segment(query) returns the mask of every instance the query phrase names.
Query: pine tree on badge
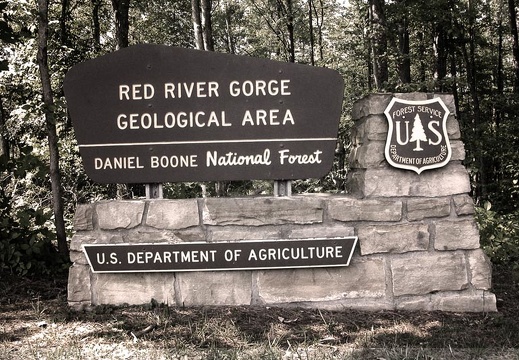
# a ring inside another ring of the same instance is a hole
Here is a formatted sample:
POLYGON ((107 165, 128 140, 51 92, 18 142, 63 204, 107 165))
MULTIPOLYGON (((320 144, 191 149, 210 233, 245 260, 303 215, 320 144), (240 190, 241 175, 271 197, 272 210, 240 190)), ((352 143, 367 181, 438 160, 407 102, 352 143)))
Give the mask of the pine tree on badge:
POLYGON ((423 151, 423 148, 420 147, 420 141, 427 141, 427 139, 423 126, 422 122, 418 114, 415 117, 413 124, 411 137, 410 142, 416 141, 416 147, 412 150, 415 151, 423 151))

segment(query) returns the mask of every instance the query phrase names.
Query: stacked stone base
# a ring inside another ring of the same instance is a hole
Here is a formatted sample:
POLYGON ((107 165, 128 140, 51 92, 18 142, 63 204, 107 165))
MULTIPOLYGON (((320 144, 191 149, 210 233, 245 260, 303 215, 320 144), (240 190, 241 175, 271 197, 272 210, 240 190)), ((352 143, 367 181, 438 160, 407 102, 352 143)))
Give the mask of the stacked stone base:
MULTIPOLYGON (((254 305, 314 307, 326 309, 393 310, 435 310, 461 312, 483 312, 496 311, 496 298, 491 292, 491 263, 480 248, 478 230, 474 220, 468 173, 462 164, 464 150, 454 113, 452 97, 439 94, 452 112, 447 125, 453 151, 451 161, 447 166, 419 174, 390 167, 384 159, 384 146, 388 128, 383 113, 393 94, 379 94, 367 97, 355 105, 353 115, 355 122, 349 186, 351 195, 312 195, 285 197, 217 198, 178 200, 105 201, 77 207, 75 223, 76 233, 71 242, 71 256, 74 263, 70 270, 68 299, 71 306, 78 309, 104 304, 145 304, 152 300, 176 306, 225 305, 254 305), (114 244, 163 243, 328 238, 358 235, 358 246, 348 267, 276 270, 118 274, 92 273, 82 250, 82 244, 114 244)), ((422 100, 438 95, 430 94, 397 94, 401 99, 422 100)))
POLYGON ((491 266, 479 246, 478 232, 473 220, 469 197, 465 195, 443 197, 432 200, 419 198, 377 199, 358 199, 346 196, 305 195, 288 198, 263 197, 253 198, 218 198, 182 200, 110 201, 79 206, 76 215, 76 233, 72 240, 71 254, 74 264, 70 270, 69 291, 69 304, 77 309, 104 304, 145 304, 152 300, 178 306, 219 305, 283 305, 337 309, 349 308, 367 310, 394 309, 460 311, 496 311, 495 296, 489 292, 491 284, 491 266), (199 242, 351 236, 359 235, 359 245, 348 267, 277 270, 118 274, 92 273, 82 250, 82 244, 118 244, 199 242))

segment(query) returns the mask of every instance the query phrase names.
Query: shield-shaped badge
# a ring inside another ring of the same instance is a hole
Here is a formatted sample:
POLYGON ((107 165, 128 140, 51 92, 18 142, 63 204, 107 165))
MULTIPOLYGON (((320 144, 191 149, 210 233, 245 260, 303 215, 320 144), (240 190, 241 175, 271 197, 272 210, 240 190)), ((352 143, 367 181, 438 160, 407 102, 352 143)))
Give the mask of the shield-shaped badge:
POLYGON ((385 158, 393 167, 412 170, 419 174, 425 170, 437 168, 444 166, 448 163, 451 157, 451 149, 446 127, 449 111, 441 99, 437 98, 421 101, 413 101, 393 98, 384 112, 388 120, 389 127, 385 150, 385 158))

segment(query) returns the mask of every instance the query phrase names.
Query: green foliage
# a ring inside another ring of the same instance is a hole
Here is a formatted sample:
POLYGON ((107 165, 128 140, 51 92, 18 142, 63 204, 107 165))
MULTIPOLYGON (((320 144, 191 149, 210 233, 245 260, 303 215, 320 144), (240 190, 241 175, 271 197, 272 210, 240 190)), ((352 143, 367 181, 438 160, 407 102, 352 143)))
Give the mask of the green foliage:
POLYGON ((16 185, 38 173, 38 169, 43 169, 41 162, 31 153, 32 147, 22 147, 20 156, 15 160, 6 161, 6 156, 0 156, 0 181, 2 185, 0 192, 0 272, 6 272, 15 273, 20 275, 45 274, 63 270, 65 265, 58 255, 53 242, 54 236, 50 223, 50 214, 42 207, 34 209, 31 204, 24 202, 22 198, 14 198, 12 194, 15 193, 16 185))
MULTIPOLYGON (((519 209, 519 90, 514 87, 513 39, 507 5, 498 0, 462 2, 446 0, 384 1, 386 22, 388 75, 385 90, 395 92, 455 92, 457 115, 467 155, 465 165, 469 168, 475 201, 479 204, 492 203, 493 208, 478 208, 477 213, 484 247, 495 262, 517 262, 519 209), (409 38, 409 54, 401 54, 399 32, 405 24, 409 38), (398 70, 406 57, 410 60, 410 83, 403 82, 398 70)), ((222 0, 212 4, 212 30, 216 51, 288 61, 293 46, 295 62, 327 67, 339 71, 345 82, 343 113, 339 129, 339 145, 332 170, 321 179, 303 179, 292 182, 293 193, 344 192, 351 121, 349 115, 354 101, 374 91, 373 79, 372 22, 368 15, 369 6, 365 0, 280 1, 266 0, 222 0)), ((46 167, 49 157, 36 56, 37 42, 37 5, 33 2, 0 0, 0 90, 5 126, 1 133, 9 146, 9 161, 4 156, 0 165, 0 247, 0 267, 4 270, 27 274, 47 265, 38 262, 47 256, 50 264, 55 257, 52 234, 50 179, 46 167)), ((115 50, 113 10, 109 2, 96 0, 89 2, 75 2, 62 9, 67 2, 50 2, 48 52, 55 103, 54 113, 60 141, 60 164, 64 194, 63 200, 70 233, 70 221, 77 204, 122 196, 132 198, 144 196, 143 185, 122 186, 96 184, 86 176, 79 154, 62 89, 63 79, 69 68, 80 62, 115 50)), ((194 47, 190 0, 130 1, 130 43, 155 43, 186 47, 194 47)), ((272 194, 272 181, 244 181, 164 184, 164 198, 189 198, 205 196, 232 196, 272 194)))
POLYGON ((493 263, 505 265, 514 269, 519 269, 519 211, 507 214, 500 214, 492 210, 489 202, 486 202, 484 207, 476 207, 476 217, 480 231, 481 244, 483 249, 491 259, 493 263))

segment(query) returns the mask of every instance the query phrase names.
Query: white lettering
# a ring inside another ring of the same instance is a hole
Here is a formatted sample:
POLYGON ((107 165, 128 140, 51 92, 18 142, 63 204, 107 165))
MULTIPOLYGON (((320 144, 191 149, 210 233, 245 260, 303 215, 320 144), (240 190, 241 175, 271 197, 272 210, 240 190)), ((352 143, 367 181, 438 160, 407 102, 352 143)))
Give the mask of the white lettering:
POLYGON ((94 167, 97 171, 102 169, 104 170, 125 169, 140 169, 144 168, 140 161, 140 157, 130 156, 132 157, 127 157, 99 158, 94 158, 94 167))
POLYGON ((292 164, 298 164, 302 165, 307 164, 313 164, 317 163, 319 164, 323 161, 320 157, 322 150, 317 150, 310 154, 297 154, 293 155, 289 154, 290 150, 285 149, 279 151, 280 157, 280 164, 284 165, 285 163, 292 164))
POLYGON ((291 91, 289 90, 289 86, 290 80, 286 79, 281 80, 272 80, 268 81, 262 80, 247 80, 240 83, 239 81, 231 81, 229 85, 229 92, 232 97, 237 97, 241 95, 246 97, 257 96, 276 96, 278 95, 287 96, 291 95, 291 91))
POLYGON ((149 84, 133 84, 131 85, 119 85, 119 100, 135 100, 150 99, 154 97, 155 91, 153 85, 149 84))
POLYGON ((270 109, 269 111, 261 109, 257 109, 254 113, 249 110, 246 110, 241 125, 244 126, 248 125, 253 126, 267 125, 271 126, 286 125, 289 123, 292 125, 295 125, 294 119, 290 110, 288 109, 284 112, 282 124, 278 119, 279 109, 270 109))
POLYGON ((207 167, 214 166, 230 166, 253 165, 271 165, 270 154, 270 149, 265 149, 263 154, 247 155, 239 155, 234 152, 229 152, 224 155, 219 155, 217 151, 207 151, 206 164, 207 167))
POLYGON ((177 168, 194 167, 198 167, 197 160, 197 155, 174 155, 170 156, 150 156, 150 164, 151 168, 177 168))
POLYGON ((183 112, 181 111, 177 113, 169 112, 160 117, 157 113, 149 113, 139 114, 135 113, 129 114, 119 114, 116 120, 117 126, 120 130, 157 129, 161 129, 166 128, 170 129, 175 127, 182 128, 198 128, 215 126, 216 127, 228 127, 233 125, 227 121, 225 110, 218 113, 213 111, 208 114, 202 111, 194 112, 183 112))
POLYGON ((435 128, 432 126, 435 125, 439 127, 440 125, 439 121, 430 121, 428 125, 429 130, 434 133, 437 137, 437 141, 433 142, 429 136, 429 140, 428 140, 430 145, 437 145, 442 141, 443 137, 439 131, 435 128))
POLYGON ((216 82, 209 81, 211 82, 201 82, 179 83, 164 83, 164 99, 172 98, 170 99, 190 98, 194 97, 198 98, 213 97, 219 97, 219 84, 216 82))

